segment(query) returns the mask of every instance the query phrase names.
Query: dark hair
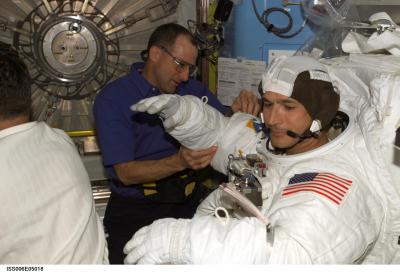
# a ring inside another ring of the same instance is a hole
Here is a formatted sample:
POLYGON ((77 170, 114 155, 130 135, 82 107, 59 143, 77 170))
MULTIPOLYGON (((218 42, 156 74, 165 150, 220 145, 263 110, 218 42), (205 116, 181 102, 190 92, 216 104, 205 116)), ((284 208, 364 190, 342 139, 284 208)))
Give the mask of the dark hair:
POLYGON ((168 23, 157 27, 151 35, 148 42, 147 51, 149 51, 152 46, 163 46, 168 48, 168 49, 172 48, 175 42, 177 37, 183 35, 189 38, 190 42, 197 48, 198 46, 197 42, 189 30, 182 26, 178 24, 172 23, 168 23))
POLYGON ((29 116, 31 108, 31 80, 28 69, 23 61, 19 57, 17 52, 10 45, 0 42, 0 119, 9 119, 21 116, 29 116))

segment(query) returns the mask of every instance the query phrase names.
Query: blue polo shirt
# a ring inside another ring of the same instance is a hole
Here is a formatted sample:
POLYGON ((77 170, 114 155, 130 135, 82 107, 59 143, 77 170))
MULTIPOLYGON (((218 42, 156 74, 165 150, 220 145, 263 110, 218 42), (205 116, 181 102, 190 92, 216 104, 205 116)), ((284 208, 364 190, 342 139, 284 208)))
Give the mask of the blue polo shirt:
MULTIPOLYGON (((130 106, 145 98, 156 96, 162 93, 159 89, 150 85, 144 77, 138 72, 144 68, 144 63, 140 62, 132 65, 130 73, 108 84, 96 97, 93 110, 95 119, 97 135, 102 154, 104 167, 111 178, 111 187, 112 191, 121 195, 143 198, 137 185, 124 186, 118 179, 112 166, 115 164, 137 160, 157 160, 175 154, 179 150, 180 144, 173 138, 165 132, 161 121, 157 115, 151 115, 146 113, 134 112, 130 110, 130 106)), ((209 104, 224 114, 227 110, 208 89, 205 85, 193 79, 189 79, 188 81, 180 84, 177 89, 176 94, 181 95, 193 95, 199 97, 207 96, 209 104)))

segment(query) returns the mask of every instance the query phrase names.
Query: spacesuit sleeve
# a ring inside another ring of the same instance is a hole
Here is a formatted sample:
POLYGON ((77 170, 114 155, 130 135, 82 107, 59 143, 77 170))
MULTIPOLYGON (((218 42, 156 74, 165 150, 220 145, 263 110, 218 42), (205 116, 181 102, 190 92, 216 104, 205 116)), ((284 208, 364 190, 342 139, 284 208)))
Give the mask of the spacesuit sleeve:
MULTIPOLYGON (((294 224, 298 230, 284 225, 274 225, 272 232, 267 232, 266 227, 257 218, 232 219, 225 225, 212 216, 202 216, 194 219, 189 223, 190 236, 187 241, 190 245, 190 263, 197 264, 303 264, 318 263, 322 264, 337 263, 351 263, 356 260, 356 255, 352 256, 349 252, 357 253, 367 248, 354 248, 363 244, 350 242, 358 240, 347 239, 341 244, 337 242, 343 237, 342 231, 337 234, 339 238, 325 231, 320 224, 311 220, 307 225, 305 219, 295 223, 299 216, 292 218, 285 217, 284 219, 294 224)), ((308 221, 311 214, 299 212, 298 216, 305 215, 308 221)), ((354 235, 354 231, 348 229, 348 237, 354 235)))
POLYGON ((242 113, 235 113, 229 120, 221 134, 221 138, 218 142, 218 150, 211 163, 211 166, 215 169, 223 173, 226 173, 230 154, 236 156, 256 153, 256 146, 259 141, 257 129, 255 127, 255 123, 258 119, 253 116, 248 114, 242 113))
POLYGON ((207 148, 217 144, 217 152, 210 165, 216 170, 222 173, 226 174, 228 162, 228 157, 231 153, 236 156, 240 154, 244 155, 254 153, 256 153, 256 146, 258 141, 257 132, 254 126, 254 121, 255 117, 251 115, 243 113, 235 113, 230 119, 224 116, 216 110, 208 105, 198 100, 191 109, 192 109, 184 124, 177 126, 172 130, 168 132, 183 145, 192 149, 207 148))
POLYGON ((275 233, 267 232, 266 226, 255 218, 249 217, 242 219, 231 219, 225 224, 215 217, 209 216, 203 216, 192 219, 188 226, 190 229, 188 232, 189 236, 187 240, 190 245, 190 263, 197 264, 258 264, 281 263, 311 263, 310 257, 301 245, 286 233, 280 229, 275 230, 275 233), (270 260, 273 253, 274 260, 270 260))
POLYGON ((223 116, 219 111, 205 103, 197 97, 190 95, 183 96, 167 94, 163 94, 155 97, 144 99, 131 107, 132 111, 146 112, 152 114, 158 114, 162 120, 166 131, 184 146, 190 149, 197 150, 205 149, 215 145, 218 146, 217 153, 213 160, 212 165, 218 171, 225 173, 229 154, 237 155, 242 154, 255 153, 257 140, 257 132, 255 128, 257 122, 259 130, 259 123, 257 118, 251 115, 242 113, 237 113, 230 118, 223 116))

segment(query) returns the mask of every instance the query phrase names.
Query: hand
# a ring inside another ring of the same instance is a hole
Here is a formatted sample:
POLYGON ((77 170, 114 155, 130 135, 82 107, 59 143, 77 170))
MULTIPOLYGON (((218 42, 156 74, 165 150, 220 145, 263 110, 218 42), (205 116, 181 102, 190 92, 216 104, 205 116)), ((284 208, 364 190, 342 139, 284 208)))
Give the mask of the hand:
POLYGON ((232 103, 231 108, 234 113, 238 112, 249 113, 257 117, 261 109, 260 102, 260 101, 256 95, 252 92, 247 90, 242 90, 239 95, 239 96, 235 98, 234 102, 232 103))
POLYGON ((209 148, 201 150, 194 150, 181 146, 181 147, 178 153, 178 156, 184 169, 189 168, 195 170, 201 169, 209 165, 211 162, 217 150, 217 146, 213 146, 209 148))
POLYGON ((184 252, 183 248, 186 242, 185 236, 187 235, 186 231, 186 225, 189 220, 166 218, 164 219, 156 220, 150 225, 142 228, 133 235, 132 239, 128 241, 123 250, 123 252, 127 255, 123 262, 126 264, 157 264, 176 263, 183 262, 187 259, 186 255, 190 253, 184 252))

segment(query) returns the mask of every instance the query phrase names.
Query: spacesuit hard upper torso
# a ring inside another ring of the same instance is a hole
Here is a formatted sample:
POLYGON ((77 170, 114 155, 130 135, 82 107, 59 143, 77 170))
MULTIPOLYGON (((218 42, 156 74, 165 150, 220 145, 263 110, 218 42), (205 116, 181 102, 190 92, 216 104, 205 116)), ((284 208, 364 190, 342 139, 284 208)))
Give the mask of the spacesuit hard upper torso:
MULTIPOLYGON (((261 209, 276 229, 282 229, 285 234, 301 246, 303 252, 290 257, 279 252, 272 250, 269 262, 277 263, 282 262, 288 262, 335 263, 349 263, 362 261, 363 256, 377 239, 383 220, 383 208, 378 196, 374 193, 374 189, 368 183, 369 179, 378 178, 373 176, 361 164, 359 151, 364 150, 361 135, 356 129, 356 124, 351 123, 344 133, 324 146, 302 154, 289 156, 281 156, 273 155, 265 149, 265 144, 259 145, 258 150, 265 158, 268 169, 266 173, 266 177, 260 180, 263 188, 270 188, 263 191, 265 201, 261 209)), ((364 151, 363 160, 367 156, 364 151)))

